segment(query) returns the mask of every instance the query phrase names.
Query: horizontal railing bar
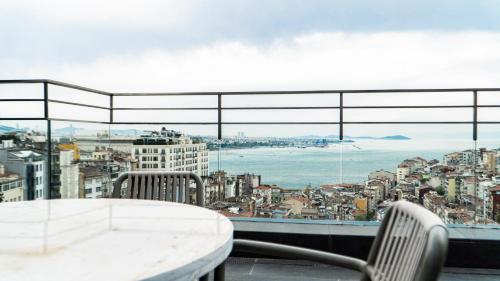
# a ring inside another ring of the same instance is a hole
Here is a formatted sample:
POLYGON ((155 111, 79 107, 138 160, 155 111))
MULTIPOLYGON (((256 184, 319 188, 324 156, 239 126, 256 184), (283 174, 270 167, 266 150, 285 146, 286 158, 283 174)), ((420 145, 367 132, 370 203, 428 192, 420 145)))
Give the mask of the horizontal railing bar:
POLYGON ((343 106, 344 109, 424 109, 428 108, 430 109, 451 108, 472 108, 475 106, 471 105, 436 105, 438 106, 432 105, 423 105, 419 106, 415 105, 404 106, 393 105, 395 106, 343 106))
MULTIPOLYGON (((352 122, 343 122, 343 124, 353 125, 358 124, 473 124, 473 121, 354 121, 352 122)), ((314 125, 319 125, 323 124, 328 125, 337 125, 341 122, 222 122, 221 125, 288 125, 286 124, 293 125, 293 124, 300 125, 305 125, 309 124, 314 125)), ((113 122, 108 124, 115 125, 153 125, 157 124, 172 125, 217 125, 217 122, 113 122)), ((500 124, 500 121, 478 121, 477 124, 500 124)))
POLYGON ((174 107, 152 108, 144 108, 136 107, 138 108, 122 107, 114 107, 113 110, 218 110, 218 108, 216 107, 199 107, 201 108, 193 107, 174 107))
POLYGON ((48 80, 46 79, 10 79, 8 80, 0 80, 0 84, 18 84, 35 83, 41 83, 48 82, 48 80))
POLYGON ((34 117, 36 118, 32 118, 26 117, 28 118, 0 118, 0 120, 5 121, 10 121, 8 120, 17 121, 22 121, 20 120, 29 121, 44 121, 48 120, 42 117, 38 118, 34 117))
POLYGON ((43 102, 46 100, 42 99, 0 99, 0 102, 43 102))
POLYGON ((322 124, 329 125, 340 124, 340 122, 221 122, 222 125, 271 125, 294 125, 292 124, 300 125, 305 125, 309 124, 314 125, 314 124, 318 125, 322 124))
MULTIPOLYGON (((337 107, 320 106, 316 107, 222 107, 221 110, 273 110, 294 109, 338 109, 341 107, 337 107)), ((180 107, 169 107, 167 108, 112 108, 115 110, 218 110, 218 108, 216 107, 210 107, 200 108, 194 107, 190 108, 180 107)))
POLYGON ((346 121, 342 123, 345 124, 472 124, 475 122, 471 121, 358 121, 348 122, 346 121))
POLYGON ((112 108, 106 107, 98 106, 86 104, 71 102, 58 100, 48 99, 49 102, 53 102, 56 103, 72 105, 86 107, 100 109, 109 110, 112 108))
POLYGON ((70 88, 83 91, 90 92, 97 94, 109 96, 113 94, 103 91, 90 88, 77 85, 48 79, 11 79, 9 80, 0 80, 0 84, 12 84, 33 83, 46 83, 54 85, 63 87, 70 88))
MULTIPOLYGON (((5 121, 13 120, 14 121, 18 120, 33 121, 45 121, 49 120, 56 121, 91 123, 118 125, 153 125, 157 124, 172 125, 217 125, 217 122, 113 122, 95 121, 75 119, 49 118, 50 119, 40 118, 0 118, 0 120, 5 121)), ((473 124, 473 121, 400 121, 396 122, 388 121, 356 121, 354 122, 342 122, 345 124, 394 124, 473 124)), ((340 122, 222 122, 221 125, 235 125, 239 124, 244 125, 256 125, 260 124, 265 125, 294 124, 318 124, 316 125, 325 124, 340 124, 340 122)), ((478 121, 477 124, 500 124, 500 121, 478 121)))
POLYGON ((113 96, 157 96, 180 95, 255 95, 260 95, 273 94, 277 95, 286 94, 336 94, 345 93, 349 94, 360 93, 410 93, 414 92, 419 93, 433 93, 468 92, 479 91, 477 92, 486 91, 500 91, 500 88, 450 88, 446 89, 386 89, 364 90, 315 90, 293 91, 258 91, 236 92, 173 92, 169 93, 165 92, 147 93, 114 93, 113 96))
POLYGON ((83 91, 90 92, 97 94, 108 96, 110 96, 114 94, 103 91, 90 88, 86 87, 84 87, 68 83, 52 80, 47 80, 46 82, 50 84, 63 87, 70 88, 83 91))
POLYGON ((55 118, 50 118, 46 120, 50 120, 53 121, 70 122, 74 122, 87 123, 104 124, 111 124, 110 122, 104 121, 99 121, 87 120, 73 119, 55 118))
MULTIPOLYGON (((395 105, 397 106, 344 106, 343 109, 396 109, 400 108, 403 109, 407 108, 409 109, 416 108, 414 109, 425 108, 473 108, 473 105, 443 105, 435 106, 431 105, 415 106, 401 106, 395 105)), ((221 110, 284 110, 307 109, 339 109, 341 108, 338 106, 284 106, 282 107, 222 107, 221 110)), ((218 110, 217 107, 156 107, 151 108, 139 107, 136 108, 132 107, 112 108, 115 110, 218 110)), ((500 107, 500 105, 485 105, 483 106, 477 106, 480 107, 500 107)))
POLYGON ((114 122, 110 124, 117 125, 216 125, 219 123, 215 122, 114 122))
POLYGON ((220 109, 225 110, 281 110, 286 109, 284 110, 292 109, 290 110, 301 109, 338 109, 341 107, 337 106, 300 106, 296 107, 290 106, 287 106, 283 107, 223 107, 220 109))

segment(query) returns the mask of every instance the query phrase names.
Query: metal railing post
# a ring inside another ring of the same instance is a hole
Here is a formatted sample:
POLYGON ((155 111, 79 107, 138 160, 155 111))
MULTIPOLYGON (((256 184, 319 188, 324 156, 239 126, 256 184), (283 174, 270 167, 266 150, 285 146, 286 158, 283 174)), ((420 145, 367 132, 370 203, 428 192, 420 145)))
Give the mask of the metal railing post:
POLYGON ((109 121, 111 125, 114 121, 113 120, 114 118, 113 113, 114 115, 114 111, 113 106, 114 108, 113 101, 113 96, 112 94, 108 97, 110 97, 110 101, 109 105, 110 109, 110 114, 109 118, 110 119, 109 121))
POLYGON ((222 138, 222 119, 221 121, 222 115, 222 94, 218 94, 218 140, 220 141, 222 138))
POLYGON ((478 107, 477 100, 477 92, 475 89, 473 92, 473 130, 473 140, 476 141, 477 141, 477 111, 478 107))
POLYGON ((52 131, 51 125, 51 121, 49 118, 49 106, 48 87, 48 83, 44 81, 43 85, 44 97, 44 118, 47 123, 47 170, 46 174, 48 179, 47 180, 47 191, 46 189, 47 194, 45 195, 47 199, 52 199, 52 144, 51 129, 52 131))
POLYGON ((339 94, 339 140, 342 141, 343 139, 343 94, 341 91, 339 94))

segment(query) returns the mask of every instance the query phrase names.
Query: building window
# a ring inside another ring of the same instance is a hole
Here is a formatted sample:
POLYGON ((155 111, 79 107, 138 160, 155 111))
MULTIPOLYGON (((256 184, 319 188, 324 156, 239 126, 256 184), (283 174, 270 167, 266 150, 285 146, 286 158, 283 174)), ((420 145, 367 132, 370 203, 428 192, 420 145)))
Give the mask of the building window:
POLYGON ((93 193, 92 192, 92 188, 86 188, 85 190, 85 194, 93 193))

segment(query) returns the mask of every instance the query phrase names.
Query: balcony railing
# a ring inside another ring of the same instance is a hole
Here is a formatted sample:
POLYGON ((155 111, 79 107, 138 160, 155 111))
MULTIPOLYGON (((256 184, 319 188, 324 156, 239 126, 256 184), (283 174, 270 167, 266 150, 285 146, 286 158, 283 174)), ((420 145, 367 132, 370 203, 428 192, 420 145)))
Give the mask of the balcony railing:
MULTIPOLYGON (((473 151, 474 188, 477 193, 478 185, 477 179, 479 127, 500 125, 500 88, 401 89, 357 90, 266 91, 238 92, 112 93, 51 80, 0 80, 0 121, 38 121, 46 123, 46 150, 50 150, 50 154, 54 154, 53 122, 74 122, 100 124, 95 126, 107 126, 108 138, 111 126, 149 126, 153 125, 176 126, 206 126, 217 130, 213 137, 218 140, 217 170, 221 170, 221 144, 226 138, 225 132, 231 128, 250 126, 261 128, 269 126, 303 127, 322 126, 331 126, 335 131, 328 131, 341 144, 352 136, 345 131, 355 127, 384 125, 389 126, 411 126, 430 125, 434 126, 457 125, 467 127, 468 135, 473 151), (28 90, 22 88, 27 85, 32 88, 28 90), (6 90, 9 86, 13 91, 6 90)), ((53 168, 47 170, 47 185, 52 188, 57 181, 53 168)), ((341 150, 339 185, 344 183, 342 166, 350 159, 343 159, 341 150)), ((47 167, 54 167, 53 157, 47 157, 47 167)), ((48 200, 57 193, 52 190, 45 196, 48 200)), ((482 206, 497 210, 494 206, 482 206)), ((500 162, 494 164, 500 166, 500 162)))

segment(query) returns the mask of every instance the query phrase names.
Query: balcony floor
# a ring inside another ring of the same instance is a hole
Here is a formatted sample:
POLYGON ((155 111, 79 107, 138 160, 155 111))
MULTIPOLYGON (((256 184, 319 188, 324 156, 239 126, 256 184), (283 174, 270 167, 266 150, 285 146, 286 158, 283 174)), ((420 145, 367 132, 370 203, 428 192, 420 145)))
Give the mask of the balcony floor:
MULTIPOLYGON (((349 280, 360 280, 360 274, 354 271, 337 267, 324 265, 303 261, 268 259, 238 258, 231 258, 227 261, 226 270, 226 280, 237 281, 259 281, 263 280, 270 281, 302 281, 307 280, 316 281, 349 280)), ((465 281, 476 280, 487 281, 500 280, 500 269, 475 269, 453 268, 446 268, 439 279, 442 281, 465 281)))

